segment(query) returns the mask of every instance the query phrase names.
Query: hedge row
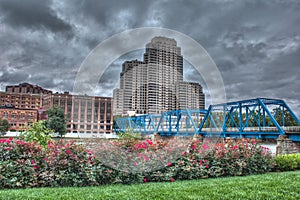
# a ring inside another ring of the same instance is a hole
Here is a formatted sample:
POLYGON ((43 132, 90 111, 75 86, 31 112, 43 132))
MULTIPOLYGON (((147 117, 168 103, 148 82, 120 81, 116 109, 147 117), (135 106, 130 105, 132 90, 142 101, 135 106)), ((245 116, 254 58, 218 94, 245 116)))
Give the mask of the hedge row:
MULTIPOLYGON (((95 142, 89 145, 99 148, 93 148, 93 152, 80 144, 77 144, 73 141, 62 141, 56 142, 50 141, 45 148, 34 142, 28 142, 11 138, 9 139, 0 140, 0 188, 50 187, 73 186, 92 186, 116 183, 123 183, 127 184, 134 183, 168 181, 193 179, 213 177, 232 176, 238 176, 268 172, 275 168, 274 159, 269 149, 261 146, 253 140, 218 142, 220 143, 205 142, 203 143, 196 139, 189 143, 187 149, 180 140, 174 139, 168 141, 158 140, 138 140, 134 139, 129 141, 122 140, 95 142)), ((295 160, 297 160, 297 168, 292 165, 287 165, 292 167, 287 167, 283 164, 285 157, 278 157, 275 159, 277 163, 278 169, 282 169, 287 170, 299 168, 299 155, 297 155, 295 160)))
POLYGON ((275 169, 279 171, 286 171, 299 170, 300 168, 300 153, 296 154, 280 155, 276 156, 275 160, 276 164, 275 169))

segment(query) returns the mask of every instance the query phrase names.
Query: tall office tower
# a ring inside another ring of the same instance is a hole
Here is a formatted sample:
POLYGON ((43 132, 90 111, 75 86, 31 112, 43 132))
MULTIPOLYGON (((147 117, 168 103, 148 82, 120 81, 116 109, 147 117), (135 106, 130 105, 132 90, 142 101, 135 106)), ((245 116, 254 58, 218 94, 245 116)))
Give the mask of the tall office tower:
POLYGON ((120 74, 120 89, 114 89, 114 115, 119 115, 126 114, 130 111, 137 114, 154 113, 160 113, 169 110, 174 110, 190 108, 197 109, 204 109, 204 96, 202 92, 202 87, 197 83, 188 83, 183 81, 183 57, 181 54, 181 48, 177 46, 177 42, 173 39, 162 37, 154 37, 146 46, 146 50, 144 54, 144 60, 142 61, 135 60, 131 61, 125 61, 122 66, 122 71, 120 74), (194 101, 189 103, 186 101, 194 101), (184 87, 184 90, 179 88, 184 87))

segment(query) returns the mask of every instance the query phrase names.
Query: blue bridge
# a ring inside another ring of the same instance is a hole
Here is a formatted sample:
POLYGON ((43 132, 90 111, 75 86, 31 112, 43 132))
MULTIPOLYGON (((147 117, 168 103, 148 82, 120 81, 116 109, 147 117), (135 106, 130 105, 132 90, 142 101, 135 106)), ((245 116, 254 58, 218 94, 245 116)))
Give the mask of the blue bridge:
POLYGON ((293 141, 300 142, 300 120, 285 102, 285 101, 278 99, 257 98, 253 99, 214 105, 210 105, 207 110, 193 110, 189 109, 185 110, 179 110, 167 111, 160 114, 144 114, 131 117, 122 117, 116 118, 116 132, 124 132, 129 131, 144 134, 151 134, 156 133, 162 136, 187 136, 197 134, 204 136, 228 137, 237 138, 277 139, 279 135, 286 135, 293 141))

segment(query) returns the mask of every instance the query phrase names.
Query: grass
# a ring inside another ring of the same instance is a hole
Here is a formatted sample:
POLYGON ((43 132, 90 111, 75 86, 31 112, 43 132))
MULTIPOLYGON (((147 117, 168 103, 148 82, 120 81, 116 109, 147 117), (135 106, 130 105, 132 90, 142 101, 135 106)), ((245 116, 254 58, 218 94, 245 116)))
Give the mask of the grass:
POLYGON ((210 179, 204 179, 188 181, 180 181, 164 183, 150 183, 130 185, 113 185, 94 187, 89 187, 49 188, 18 189, 10 190, 0 190, 0 199, 82 199, 86 200, 91 199, 286 199, 300 199, 300 171, 291 172, 271 173, 260 175, 255 175, 243 177, 233 177, 210 179))

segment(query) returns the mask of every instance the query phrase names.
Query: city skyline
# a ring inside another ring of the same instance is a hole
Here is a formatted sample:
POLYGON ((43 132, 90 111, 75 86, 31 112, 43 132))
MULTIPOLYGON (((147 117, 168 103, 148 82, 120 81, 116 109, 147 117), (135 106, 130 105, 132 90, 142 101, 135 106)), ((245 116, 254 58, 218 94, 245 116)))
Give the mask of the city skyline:
MULTIPOLYGON (((232 101, 260 97, 284 99, 291 108, 300 116, 300 82, 299 78, 300 70, 300 38, 299 15, 300 2, 292 0, 280 1, 237 1, 231 0, 191 1, 186 2, 180 1, 124 1, 120 2, 110 1, 83 1, 77 2, 49 0, 45 1, 28 0, 24 1, 2 0, 0 4, 0 81, 1 91, 7 85, 25 82, 37 85, 55 91, 72 91, 76 75, 81 64, 90 51, 100 43, 113 35, 132 28, 149 27, 160 27, 167 28, 181 32, 192 38, 204 47, 214 60, 222 76, 228 101, 232 101)), ((113 62, 101 79, 99 87, 94 90, 100 96, 111 96, 113 88, 117 85, 122 63, 127 60, 139 59, 140 50, 122 56, 113 62)), ((206 95, 208 91, 200 76, 193 67, 185 62, 184 67, 184 77, 186 81, 200 82, 206 95)))

